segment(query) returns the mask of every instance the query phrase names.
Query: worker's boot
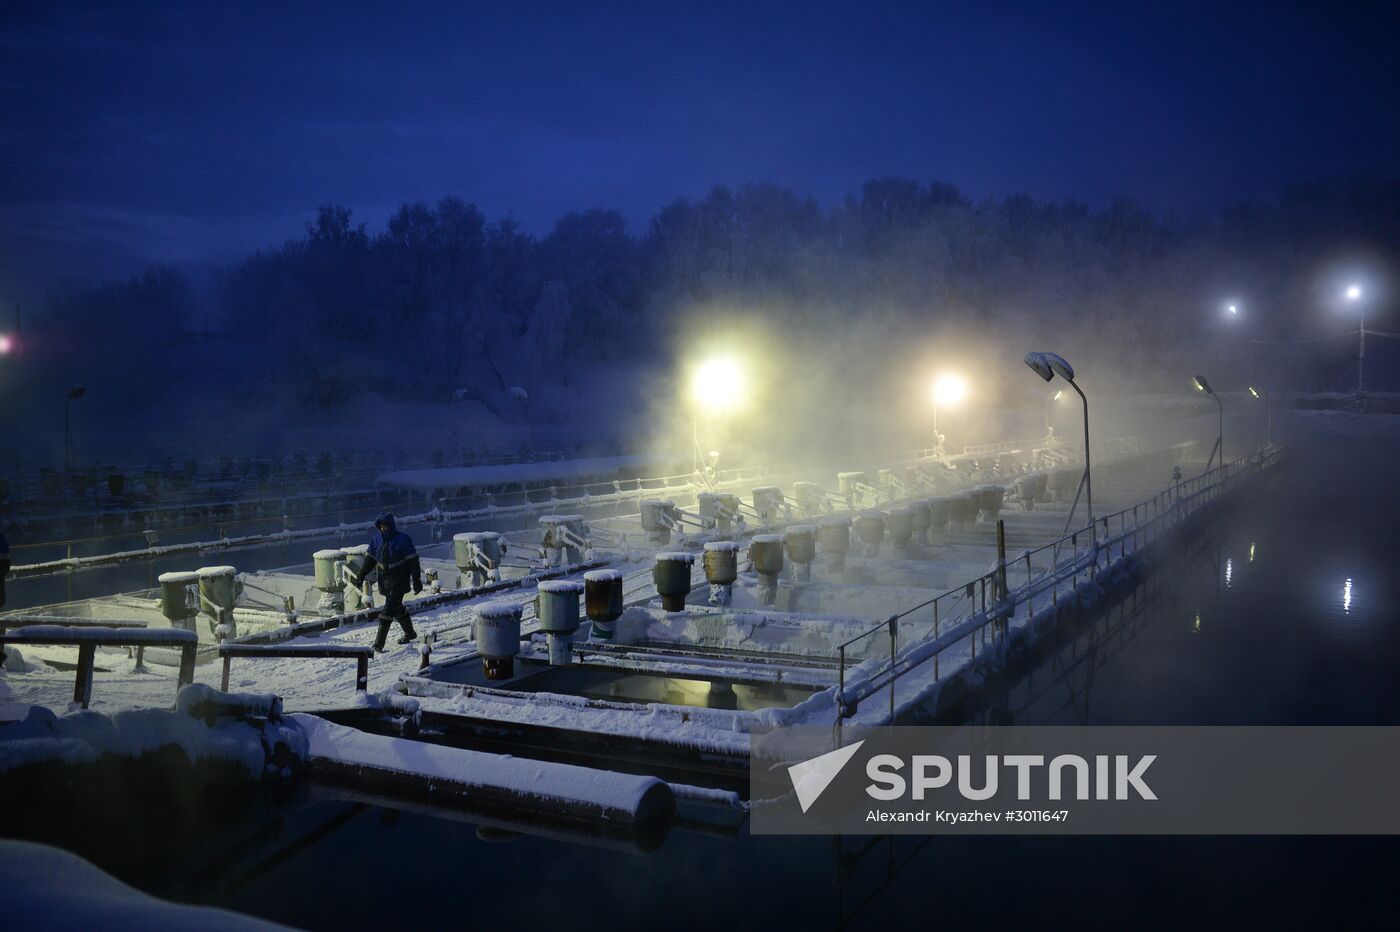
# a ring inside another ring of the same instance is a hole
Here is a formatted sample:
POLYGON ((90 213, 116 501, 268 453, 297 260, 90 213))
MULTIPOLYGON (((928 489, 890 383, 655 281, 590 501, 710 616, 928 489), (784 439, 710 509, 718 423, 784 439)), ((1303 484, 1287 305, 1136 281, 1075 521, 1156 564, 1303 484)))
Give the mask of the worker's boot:
POLYGON ((381 618, 379 622, 377 634, 374 643, 374 649, 377 653, 385 651, 385 646, 389 630, 391 623, 391 619, 385 618, 381 618))
POLYGON ((416 633, 412 625, 410 617, 405 612, 400 621, 404 633, 398 639, 398 644, 405 644, 417 638, 416 633))

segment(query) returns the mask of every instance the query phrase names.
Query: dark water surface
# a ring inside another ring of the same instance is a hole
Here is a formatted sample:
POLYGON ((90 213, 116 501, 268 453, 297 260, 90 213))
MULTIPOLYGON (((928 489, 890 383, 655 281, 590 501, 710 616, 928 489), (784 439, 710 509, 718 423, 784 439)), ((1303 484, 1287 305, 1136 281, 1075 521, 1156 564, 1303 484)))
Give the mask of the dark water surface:
MULTIPOLYGON (((1400 845, 1392 838, 1019 838, 973 837, 847 839, 750 837, 736 815, 692 813, 650 854, 525 835, 506 840, 465 822, 329 799, 293 807, 274 822, 247 828, 251 841, 182 855, 186 864, 152 892, 203 901, 310 928, 396 927, 419 922, 443 928, 904 928, 1056 922, 1125 925, 1336 925, 1390 902, 1400 845)), ((1156 572, 1099 618, 1079 622, 1038 665, 992 698, 1015 723, 1400 724, 1400 548, 1396 547, 1395 443, 1305 432, 1286 471, 1179 552, 1159 559, 1156 572)))

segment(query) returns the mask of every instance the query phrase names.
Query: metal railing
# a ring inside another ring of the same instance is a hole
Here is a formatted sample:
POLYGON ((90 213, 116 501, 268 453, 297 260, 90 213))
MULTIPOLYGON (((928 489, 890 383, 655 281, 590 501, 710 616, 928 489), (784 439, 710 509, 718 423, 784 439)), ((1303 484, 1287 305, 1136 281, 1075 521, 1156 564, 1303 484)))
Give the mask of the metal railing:
MULTIPOLYGON (((289 526, 292 516, 266 516, 217 523, 218 538, 165 545, 149 544, 143 548, 85 557, 73 555, 73 546, 137 538, 134 533, 14 546, 13 550, 43 547, 66 548, 65 556, 53 560, 12 566, 12 573, 16 580, 172 555, 287 542, 292 540, 371 530, 372 519, 345 523, 345 515, 356 511, 375 512, 394 505, 377 505, 364 509, 342 509, 294 516, 301 519, 316 518, 336 520, 335 525, 293 529, 289 526), (229 537, 228 528, 275 521, 281 519, 282 530, 229 537)), ((399 525, 430 524, 439 533, 446 524, 497 517, 520 516, 564 508, 596 508, 666 493, 693 491, 700 487, 694 473, 667 476, 591 482, 503 492, 484 492, 439 498, 431 511, 399 516, 399 525), (473 502, 479 506, 454 512, 446 508, 454 502, 473 502)), ((719 470, 714 481, 723 488, 776 476, 787 466, 753 466, 719 470)))
POLYGON ((976 663, 979 645, 983 651, 1004 647, 1012 620, 1024 609, 1027 620, 1034 617, 1037 605, 1058 609, 1062 592, 1077 593, 1082 582, 1094 579, 1111 564, 1157 541, 1165 533, 1245 481, 1276 465, 1282 448, 1271 445, 1255 453, 1178 482, 1149 499, 1107 515, 1098 516, 1093 524, 1008 559, 1003 547, 993 570, 896 614, 838 646, 839 676, 836 695, 837 725, 855 715, 860 703, 888 686, 890 722, 895 721, 895 682, 932 660, 934 682, 940 679, 940 658, 947 650, 968 643, 971 663, 976 663), (847 690, 849 648, 883 632, 889 640, 889 660, 847 690), (918 612, 932 608, 932 628, 926 636, 899 649, 900 622, 918 612), (1012 589, 1010 578, 1023 568, 1025 580, 1012 589))

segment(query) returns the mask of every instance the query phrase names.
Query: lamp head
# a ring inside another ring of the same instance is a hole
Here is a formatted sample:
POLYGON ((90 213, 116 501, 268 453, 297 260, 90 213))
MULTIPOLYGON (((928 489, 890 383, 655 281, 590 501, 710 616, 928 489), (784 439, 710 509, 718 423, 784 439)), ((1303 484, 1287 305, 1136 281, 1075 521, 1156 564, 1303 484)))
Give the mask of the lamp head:
POLYGON ((1048 382, 1052 380, 1054 373, 1047 359, 1045 358, 1046 354, 1038 352, 1030 352, 1024 357, 1025 364, 1044 380, 1048 382))
POLYGON ((1073 382, 1075 377, 1074 370, 1066 360, 1057 354, 1046 351, 1043 355, 1052 371, 1067 381, 1073 382))
POLYGON ((85 387, 81 385, 77 385, 70 389, 67 395, 68 399, 73 400, 83 397, 86 391, 85 387))
POLYGON ((1262 396, 1259 390, 1252 386, 1249 386, 1248 390, 1250 394, 1253 398, 1258 399, 1262 397, 1262 396))
POLYGON ((1206 379, 1200 375, 1195 375, 1193 379, 1194 386, 1200 391, 1213 396, 1214 393, 1206 379))

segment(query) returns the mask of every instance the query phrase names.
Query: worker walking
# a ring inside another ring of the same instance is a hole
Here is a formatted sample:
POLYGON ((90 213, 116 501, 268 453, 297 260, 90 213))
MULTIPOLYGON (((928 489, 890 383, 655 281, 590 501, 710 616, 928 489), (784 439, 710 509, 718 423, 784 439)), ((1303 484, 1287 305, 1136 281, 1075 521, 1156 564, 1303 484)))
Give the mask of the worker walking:
POLYGON ((404 632, 397 642, 403 645, 416 637, 404 599, 411 588, 414 595, 422 591, 421 566, 413 541, 405 534, 397 530, 394 514, 386 511, 375 519, 376 532, 371 539, 363 567, 352 581, 358 589, 370 572, 377 569, 379 590, 385 600, 379 614, 379 626, 374 646, 376 651, 383 651, 391 624, 397 620, 404 632))

